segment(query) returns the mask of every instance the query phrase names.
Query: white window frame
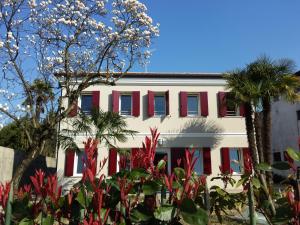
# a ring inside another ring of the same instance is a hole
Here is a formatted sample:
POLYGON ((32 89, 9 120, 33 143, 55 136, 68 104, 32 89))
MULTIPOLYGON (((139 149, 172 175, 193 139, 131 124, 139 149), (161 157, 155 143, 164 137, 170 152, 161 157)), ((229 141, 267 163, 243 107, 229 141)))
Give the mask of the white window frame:
POLYGON ((167 112, 166 113, 167 109, 166 102, 166 97, 165 93, 164 93, 156 92, 158 93, 154 93, 154 116, 157 117, 165 117, 167 112), (155 97, 163 97, 164 99, 164 104, 165 102, 164 107, 164 114, 160 115, 156 114, 155 107, 155 97))
POLYGON ((228 115, 229 110, 228 112, 228 105, 226 101, 226 117, 239 117, 240 115, 240 106, 239 105, 235 105, 235 111, 233 112, 234 111, 230 111, 231 113, 231 115, 228 115))
POLYGON ((229 155, 230 163, 230 167, 232 170, 231 165, 230 151, 234 150, 238 150, 239 152, 240 157, 239 162, 240 170, 242 171, 238 172, 233 171, 233 175, 239 175, 243 174, 244 168, 243 152, 242 148, 236 147, 233 147, 229 148, 229 155))
POLYGON ((127 117, 131 117, 133 112, 133 98, 132 93, 124 92, 125 93, 120 93, 119 100, 119 114, 122 116, 127 117), (125 114, 122 114, 121 105, 121 101, 122 95, 125 96, 125 95, 130 96, 131 96, 131 111, 129 115, 125 114))
MULTIPOLYGON (((117 160, 116 171, 117 173, 120 172, 119 164, 120 156, 120 155, 117 151, 117 160)), ((123 148, 121 149, 128 150, 130 152, 130 156, 129 158, 131 161, 131 153, 132 149, 130 148, 123 148)), ((131 168, 130 169, 131 171, 131 168)))
MULTIPOLYGON (((77 173, 78 162, 79 158, 78 153, 79 152, 75 151, 74 160, 73 172, 73 176, 81 176, 84 174, 82 173, 77 173)), ((83 152, 81 148, 80 152, 84 153, 84 150, 83 152)))
POLYGON ((171 152, 169 148, 158 148, 157 150, 156 148, 156 153, 160 153, 167 154, 167 167, 168 165, 167 171, 168 169, 168 174, 171 174, 171 152))
POLYGON ((201 110, 200 106, 201 108, 200 104, 201 106, 200 102, 200 98, 199 94, 193 93, 188 93, 187 96, 187 107, 186 105, 187 109, 187 116, 190 117, 198 117, 200 114, 201 110), (190 97, 197 97, 198 111, 198 113, 196 114, 189 114, 188 105, 188 98, 190 97))

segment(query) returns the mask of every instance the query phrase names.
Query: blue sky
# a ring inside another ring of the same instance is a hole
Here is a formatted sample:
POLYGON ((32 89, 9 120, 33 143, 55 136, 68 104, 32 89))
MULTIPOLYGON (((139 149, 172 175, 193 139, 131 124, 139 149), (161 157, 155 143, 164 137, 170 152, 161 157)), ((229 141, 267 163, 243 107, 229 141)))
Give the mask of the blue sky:
MULTIPOLYGON (((298 71, 300 68, 300 0, 254 0, 248 1, 234 0, 145 0, 143 1, 147 6, 150 14, 153 19, 161 24, 160 29, 160 37, 156 38, 150 49, 153 50, 150 64, 148 66, 148 71, 163 72, 168 72, 172 71, 181 72, 223 72, 243 66, 252 61, 260 55, 265 54, 275 59, 282 58, 292 58, 296 63, 298 71)), ((139 68, 138 71, 143 71, 143 68, 139 68)))

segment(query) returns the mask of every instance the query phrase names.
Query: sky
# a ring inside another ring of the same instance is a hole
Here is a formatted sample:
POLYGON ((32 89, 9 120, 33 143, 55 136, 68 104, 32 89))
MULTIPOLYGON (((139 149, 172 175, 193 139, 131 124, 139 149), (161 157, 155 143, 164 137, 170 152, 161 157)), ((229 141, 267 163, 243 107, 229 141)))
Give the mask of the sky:
MULTIPOLYGON (((300 70, 300 0, 237 0, 143 0, 147 7, 150 15, 154 21, 160 23, 160 37, 154 39, 154 43, 150 48, 152 55, 150 63, 147 67, 147 72, 224 72, 240 68, 253 61, 258 57, 264 54, 274 59, 287 58, 293 59, 296 64, 296 69, 300 70)), ((145 72, 145 68, 137 67, 136 70, 145 72)))

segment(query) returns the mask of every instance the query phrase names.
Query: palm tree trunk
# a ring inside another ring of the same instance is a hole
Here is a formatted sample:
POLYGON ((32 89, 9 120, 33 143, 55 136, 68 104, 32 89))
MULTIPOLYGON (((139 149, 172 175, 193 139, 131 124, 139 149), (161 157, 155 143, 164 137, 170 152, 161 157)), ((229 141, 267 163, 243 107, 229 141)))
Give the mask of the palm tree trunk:
POLYGON ((251 103, 245 103, 245 120, 247 135, 248 142, 249 148, 252 158, 253 164, 254 166, 258 164, 259 163, 258 158, 258 156, 255 141, 255 135, 253 123, 253 117, 252 119, 253 112, 252 108, 251 103))
MULTIPOLYGON (((272 163, 272 158, 271 139, 271 103, 270 98, 266 97, 262 99, 263 109, 263 140, 262 138, 264 156, 265 162, 267 162, 270 166, 272 163)), ((268 187, 271 193, 272 193, 273 178, 272 173, 273 172, 267 172, 267 181, 268 187)))
POLYGON ((262 143, 262 125, 261 127, 262 119, 261 114, 259 112, 255 112, 254 115, 254 125, 255 129, 256 143, 256 147, 258 152, 259 158, 259 162, 264 162, 263 146, 262 143))

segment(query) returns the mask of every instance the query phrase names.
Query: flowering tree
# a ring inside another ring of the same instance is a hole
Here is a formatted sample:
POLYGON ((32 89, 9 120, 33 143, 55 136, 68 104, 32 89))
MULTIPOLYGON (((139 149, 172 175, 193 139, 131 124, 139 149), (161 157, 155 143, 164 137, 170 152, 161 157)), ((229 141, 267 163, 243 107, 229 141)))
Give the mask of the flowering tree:
POLYGON ((47 141, 53 138, 58 123, 68 115, 81 92, 90 85, 103 84, 113 84, 130 70, 135 62, 145 63, 150 53, 146 50, 151 44, 152 38, 159 35, 158 27, 147 14, 147 7, 137 0, 45 0, 1 0, 0 5, 0 54, 1 60, 0 113, 7 118, 16 121, 23 130, 28 142, 27 157, 15 172, 13 181, 17 185, 22 174, 31 161, 44 152, 47 141), (62 100, 65 96, 69 98, 69 105, 66 109, 62 107, 62 100), (19 119, 25 116, 29 119, 29 123, 25 124, 19 119), (59 88, 63 86, 65 91, 61 93, 59 88))

